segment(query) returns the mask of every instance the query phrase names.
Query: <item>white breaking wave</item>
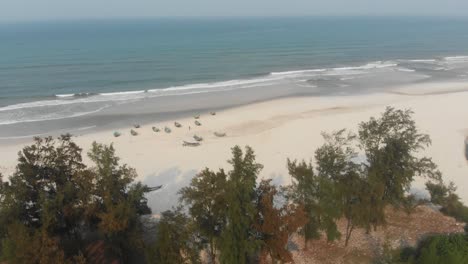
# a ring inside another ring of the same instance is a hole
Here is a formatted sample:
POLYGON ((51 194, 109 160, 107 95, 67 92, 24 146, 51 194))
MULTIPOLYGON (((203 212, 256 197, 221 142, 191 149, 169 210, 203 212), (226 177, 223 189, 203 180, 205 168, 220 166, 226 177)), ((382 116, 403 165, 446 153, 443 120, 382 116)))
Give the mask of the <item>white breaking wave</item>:
POLYGON ((9 125, 19 123, 26 123, 43 121, 56 120, 64 119, 83 116, 99 112, 108 107, 104 106, 92 111, 84 112, 78 112, 68 115, 64 116, 63 114, 61 117, 60 113, 56 113, 42 116, 34 119, 24 119, 18 118, 20 119, 10 120, 0 121, 0 125, 9 125))
MULTIPOLYGON (((447 64, 468 61, 468 56, 456 56, 437 59, 402 60, 390 61, 377 61, 357 66, 311 69, 277 72, 272 72, 264 76, 246 79, 238 79, 216 82, 190 84, 170 87, 160 89, 99 93, 90 93, 60 94, 56 95, 54 99, 43 100, 17 104, 0 107, 0 114, 6 117, 0 119, 0 125, 28 122, 62 119, 75 117, 92 114, 101 111, 106 107, 124 102, 129 102, 142 99, 166 96, 178 96, 192 94, 241 89, 291 83, 296 85, 298 81, 305 81, 330 76, 338 76, 335 80, 342 81, 346 81, 373 73, 384 73, 388 71, 397 71, 410 73, 416 71, 410 68, 402 67, 398 63, 407 62, 414 62, 437 63, 447 64), (92 111, 82 111, 80 104, 93 104, 92 108, 97 109, 92 111), (80 109, 75 113, 69 111, 65 113, 62 109, 72 109, 77 107, 80 109), (19 111, 23 109, 27 109, 24 113, 19 111), (103 108, 102 104, 107 104, 103 108), (39 112, 44 112, 43 116, 39 112)), ((317 87, 311 84, 306 87, 317 87)))
POLYGON ((451 57, 445 57, 444 59, 447 61, 467 61, 468 63, 468 56, 453 56, 451 57))

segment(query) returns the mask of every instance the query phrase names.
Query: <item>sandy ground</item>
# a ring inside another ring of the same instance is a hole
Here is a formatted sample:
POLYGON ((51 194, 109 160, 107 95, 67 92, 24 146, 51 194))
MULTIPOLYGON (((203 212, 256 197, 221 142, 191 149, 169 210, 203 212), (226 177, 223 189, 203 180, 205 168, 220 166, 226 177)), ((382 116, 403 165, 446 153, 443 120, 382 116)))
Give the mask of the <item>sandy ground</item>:
MULTIPOLYGON (((101 143, 113 143, 122 161, 136 168, 140 180, 150 185, 164 185, 163 189, 150 195, 149 202, 155 213, 169 208, 177 202, 176 192, 182 187, 186 185, 196 172, 205 167, 213 169, 230 167, 226 162, 230 157, 230 148, 235 145, 249 145, 256 151, 258 161, 264 165, 260 178, 273 178, 276 183, 288 183, 290 178, 287 173, 286 164, 287 158, 312 160, 315 149, 323 143, 321 131, 329 132, 343 128, 356 131, 358 124, 372 116, 378 116, 388 106, 399 108, 411 108, 415 113, 414 117, 421 131, 430 135, 434 144, 423 153, 431 157, 439 166, 446 181, 453 181, 458 187, 458 193, 466 204, 468 201, 468 164, 464 155, 464 139, 468 134, 468 84, 447 83, 428 86, 416 86, 400 88, 392 92, 376 94, 349 96, 287 98, 252 104, 222 111, 213 116, 208 113, 199 113, 202 126, 195 126, 193 117, 175 120, 182 124, 183 128, 175 128, 172 122, 147 125, 137 129, 139 136, 130 136, 131 124, 119 130, 123 136, 116 138, 112 136, 113 131, 98 132, 77 136, 75 140, 86 152, 94 140, 101 143), (204 138, 201 147, 182 147, 182 140, 192 141, 194 133, 204 138), (228 133, 226 137, 220 138, 213 135, 215 131, 228 133), (153 125, 162 129, 160 133, 154 133, 151 128, 153 125), (172 133, 168 134, 162 130, 166 126, 172 128, 172 133)), ((0 171, 5 175, 10 175, 14 169, 18 150, 29 141, 22 144, 5 144, 0 147, 0 171)), ((422 190, 424 180, 418 180, 414 186, 415 190, 422 190)))

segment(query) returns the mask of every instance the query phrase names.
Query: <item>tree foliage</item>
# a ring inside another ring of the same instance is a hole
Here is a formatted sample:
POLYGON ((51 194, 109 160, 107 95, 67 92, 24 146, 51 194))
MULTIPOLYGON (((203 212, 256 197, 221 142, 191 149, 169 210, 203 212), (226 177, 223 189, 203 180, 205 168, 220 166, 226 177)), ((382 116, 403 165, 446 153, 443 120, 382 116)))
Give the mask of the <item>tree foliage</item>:
POLYGON ((144 185, 132 183, 135 177, 134 171, 124 166, 120 168, 112 147, 95 144, 90 155, 97 168, 89 169, 82 161, 82 149, 73 142, 70 135, 63 135, 56 139, 51 137, 35 138, 34 144, 25 147, 18 155, 18 164, 13 175, 9 179, 9 183, 0 183, 0 218, 1 258, 10 263, 50 263, 83 262, 85 258, 82 254, 86 240, 85 234, 95 232, 104 234, 107 242, 112 245, 115 231, 122 237, 122 244, 116 246, 121 253, 124 245, 134 242, 132 233, 138 221, 137 216, 149 211, 143 195, 144 185))
POLYGON ((216 173, 207 169, 205 169, 193 178, 190 185, 184 188, 180 192, 182 201, 189 206, 189 212, 193 219, 202 238, 207 241, 212 263, 215 263, 217 255, 219 240, 222 232, 226 224, 225 212, 227 199, 226 194, 229 190, 226 189, 227 176, 223 169, 216 173))
POLYGON ((392 263, 411 264, 449 264, 468 263, 468 235, 464 234, 453 234, 451 235, 437 235, 428 237, 421 241, 415 249, 411 248, 400 250, 400 254, 392 259, 392 263))
POLYGON ((271 184, 271 180, 262 180, 257 189, 257 206, 258 214, 256 220, 255 227, 258 233, 259 238, 262 242, 260 256, 260 260, 266 260, 268 255, 274 262, 279 261, 282 263, 292 262, 292 255, 287 248, 290 236, 307 223, 307 217, 302 205, 287 203, 282 199, 283 205, 279 207, 275 203, 275 199, 282 198, 275 186, 271 184))
POLYGON ((233 158, 229 161, 233 168, 229 173, 226 188, 230 191, 226 193, 226 225, 224 230, 221 235, 220 246, 220 262, 228 264, 241 264, 248 263, 251 256, 255 253, 258 248, 258 244, 252 231, 254 224, 256 213, 255 201, 256 195, 256 180, 259 173, 263 166, 256 162, 254 152, 250 147, 246 147, 245 155, 240 147, 236 146, 232 149, 233 158))
POLYGON ((200 263, 199 252, 199 244, 195 235, 194 228, 190 220, 181 210, 181 208, 178 208, 172 211, 167 211, 163 212, 157 227, 157 234, 155 243, 148 252, 147 259, 149 263, 168 264, 200 263))

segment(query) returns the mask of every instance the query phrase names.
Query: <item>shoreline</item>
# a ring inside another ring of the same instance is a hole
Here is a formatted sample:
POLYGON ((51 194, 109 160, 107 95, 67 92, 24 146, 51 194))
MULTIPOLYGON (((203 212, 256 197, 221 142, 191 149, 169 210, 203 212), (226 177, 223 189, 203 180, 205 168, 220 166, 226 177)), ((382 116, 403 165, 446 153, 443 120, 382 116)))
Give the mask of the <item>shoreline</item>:
MULTIPOLYGON (((446 183, 453 180, 464 203, 468 202, 468 165, 464 155, 464 139, 468 134, 468 124, 464 124, 463 120, 468 120, 468 91, 459 91, 459 87, 442 84, 439 90, 429 86, 425 92, 414 95, 404 95, 387 92, 381 93, 340 96, 324 96, 320 97, 306 96, 287 97, 259 102, 218 110, 215 116, 210 115, 208 111, 154 124, 149 122, 136 130, 139 136, 131 136, 129 131, 133 128, 130 124, 117 130, 123 133, 117 139, 113 135, 114 129, 96 131, 78 136, 74 140, 83 150, 85 162, 89 163, 86 153, 93 141, 108 144, 113 143, 122 162, 137 169, 139 180, 148 185, 164 185, 163 189, 148 196, 149 204, 155 213, 168 209, 176 202, 176 192, 187 184, 196 173, 206 167, 215 170, 228 167, 227 161, 230 157, 230 148, 236 145, 253 147, 259 162, 265 166, 261 174, 261 178, 271 178, 276 183, 284 184, 290 181, 286 166, 286 158, 312 160, 315 151, 322 143, 321 131, 330 132, 344 128, 357 132, 357 125, 372 116, 376 117, 388 106, 399 108, 410 108, 415 112, 414 118, 421 132, 429 134, 434 144, 421 154, 432 158, 438 164, 446 183), (192 140, 194 133, 204 138, 199 147, 183 147, 181 142, 192 140), (196 114, 201 114, 200 120, 202 126, 196 127, 193 116, 196 114), (216 137, 213 132, 227 132, 226 137, 216 137), (162 132, 154 133, 150 127, 158 126, 162 132), (168 134, 163 131, 165 126, 171 127, 172 133, 168 134), (180 129, 174 126, 175 120, 183 125, 180 129)), ((11 175, 17 158, 17 152, 32 140, 24 140, 20 143, 2 144, 0 171, 5 177, 11 175)), ((424 181, 416 180, 414 186, 414 191, 424 193, 423 186, 424 181)), ((414 93, 408 88, 404 88, 407 93, 414 93)))

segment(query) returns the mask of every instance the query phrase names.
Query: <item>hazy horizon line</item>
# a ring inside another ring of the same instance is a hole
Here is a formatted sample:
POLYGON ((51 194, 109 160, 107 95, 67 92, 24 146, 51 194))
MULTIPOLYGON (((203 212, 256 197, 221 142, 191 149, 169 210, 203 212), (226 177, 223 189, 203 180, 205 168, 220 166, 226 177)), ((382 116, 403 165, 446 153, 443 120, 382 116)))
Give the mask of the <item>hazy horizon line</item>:
POLYGON ((440 15, 432 14, 428 15, 416 14, 384 14, 380 15, 364 14, 317 14, 315 15, 233 15, 223 16, 207 15, 199 16, 195 15, 191 16, 140 16, 136 17, 130 16, 102 17, 82 17, 62 18, 64 17, 56 18, 40 18, 16 20, 5 19, 5 20, 0 19, 0 24, 16 24, 42 22, 80 22, 103 21, 132 21, 165 20, 201 20, 206 19, 210 20, 217 19, 215 20, 230 19, 255 19, 288 18, 417 18, 462 19, 468 19, 468 17, 464 15, 456 15, 444 14, 440 15))

